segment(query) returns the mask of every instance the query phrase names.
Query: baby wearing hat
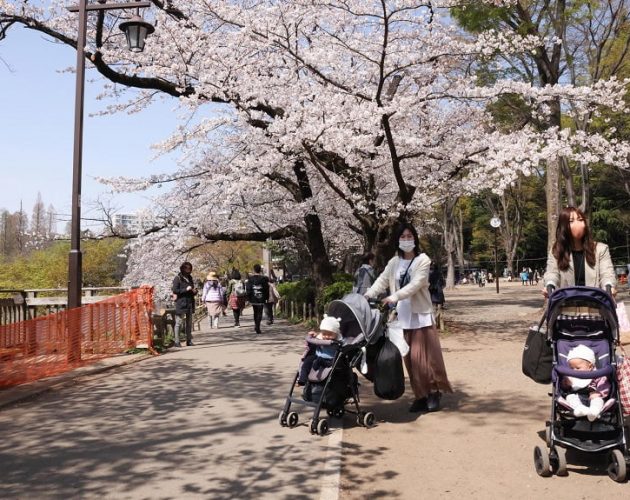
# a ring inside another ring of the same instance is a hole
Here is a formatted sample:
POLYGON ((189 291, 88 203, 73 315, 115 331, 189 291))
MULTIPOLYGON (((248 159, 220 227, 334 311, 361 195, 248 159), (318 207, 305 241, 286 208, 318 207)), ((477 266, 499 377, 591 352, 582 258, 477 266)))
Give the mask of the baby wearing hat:
MULTIPOLYGON (((562 384, 564 388, 574 391, 566 396, 566 400, 576 417, 582 417, 586 416, 591 422, 597 419, 601 414, 604 404, 604 399, 608 396, 611 386, 606 376, 593 379, 583 379, 575 377, 564 377, 562 384), (584 404, 578 393, 586 390, 588 394, 589 407, 584 404)), ((574 370, 585 371, 592 371, 596 369, 596 359, 594 351, 583 344, 580 344, 570 350, 567 357, 569 367, 574 370)))
MULTIPOLYGON (((313 369, 317 370, 319 368, 332 366, 332 361, 338 348, 333 345, 319 345, 315 348, 307 343, 307 348, 302 358, 302 364, 298 380, 298 385, 305 385, 308 378, 309 372, 313 369)), ((340 328, 340 323, 341 319, 325 315, 320 324, 319 332, 311 331, 306 335, 322 340, 342 340, 340 328)))

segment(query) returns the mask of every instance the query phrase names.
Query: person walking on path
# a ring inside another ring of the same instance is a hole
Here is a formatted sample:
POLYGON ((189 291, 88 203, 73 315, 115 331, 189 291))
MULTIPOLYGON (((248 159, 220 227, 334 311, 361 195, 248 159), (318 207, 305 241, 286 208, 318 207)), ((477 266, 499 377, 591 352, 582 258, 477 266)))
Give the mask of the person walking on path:
POLYGON ((239 270, 233 269, 227 289, 228 299, 228 304, 232 311, 234 319, 234 327, 240 327, 240 318, 245 305, 247 293, 245 286, 241 278, 239 270))
POLYGON ((354 275, 354 282, 353 291, 354 293, 365 294, 366 292, 374 282, 376 274, 372 266, 373 266, 375 257, 373 253, 367 253, 362 256, 362 265, 357 270, 354 275))
POLYGON ((224 308, 224 299, 225 289, 220 285, 218 277, 215 272, 210 272, 203 287, 202 296, 202 302, 206 305, 210 324, 210 328, 219 329, 219 320, 224 308))
POLYGON ((186 335, 186 345, 190 346, 194 345, 192 341, 192 329, 193 315, 195 307, 195 297, 199 291, 195 287, 192 275, 193 265, 189 262, 184 262, 180 267, 180 271, 173 280, 172 287, 172 291, 175 296, 176 316, 174 330, 174 347, 181 347, 179 335, 182 322, 184 322, 186 335))
POLYGON ((269 295, 268 300, 266 304, 267 324, 272 325, 274 321, 274 309, 277 302, 280 298, 280 295, 275 285, 275 281, 273 279, 269 279, 269 295))
POLYGON ((249 276, 246 286, 248 299, 253 309, 255 328, 256 334, 261 334, 260 324, 262 319, 263 309, 269 298, 269 281, 267 277, 262 274, 262 267, 257 263, 253 268, 254 273, 249 276))
POLYGON ((552 285, 556 288, 576 286, 590 286, 605 289, 607 285, 611 286, 613 295, 616 295, 616 277, 607 244, 593 241, 588 222, 583 212, 575 207, 565 207, 560 212, 556 232, 556 239, 547 260, 547 266, 543 281, 545 286, 542 293, 547 296, 546 286, 552 285))
POLYGON ((364 295, 368 298, 375 298, 389 288, 391 294, 383 299, 382 303, 395 305, 405 338, 410 347, 409 353, 404 359, 409 376, 415 399, 409 410, 413 412, 428 411, 439 411, 441 392, 453 392, 447 376, 438 335, 434 324, 433 307, 429 290, 429 276, 430 258, 425 254, 420 252, 419 239, 415 229, 410 223, 402 223, 397 231, 395 240, 398 253, 389 261, 384 270, 364 295))

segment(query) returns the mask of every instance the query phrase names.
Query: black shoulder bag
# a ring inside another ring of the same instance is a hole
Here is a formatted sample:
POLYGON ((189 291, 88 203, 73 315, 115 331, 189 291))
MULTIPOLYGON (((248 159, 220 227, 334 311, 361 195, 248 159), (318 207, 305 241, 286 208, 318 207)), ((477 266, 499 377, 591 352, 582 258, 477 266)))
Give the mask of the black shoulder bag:
POLYGON ((538 326, 530 327, 523 350, 522 361, 522 370, 525 375, 540 384, 549 384, 551 381, 551 377, 553 362, 553 352, 551 344, 547 339, 546 330, 541 330, 546 314, 543 314, 538 326))

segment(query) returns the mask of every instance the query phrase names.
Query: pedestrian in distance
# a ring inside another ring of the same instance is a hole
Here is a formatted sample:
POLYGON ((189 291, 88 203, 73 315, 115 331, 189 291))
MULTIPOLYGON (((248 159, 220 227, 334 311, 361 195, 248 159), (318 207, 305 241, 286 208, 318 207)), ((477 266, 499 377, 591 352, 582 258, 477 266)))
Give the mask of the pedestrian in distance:
POLYGON ((192 341, 192 329, 193 315, 195 308, 195 300, 198 290, 195 286, 192 276, 193 265, 189 262, 184 262, 180 267, 180 271, 173 280, 172 289, 175 299, 176 316, 174 330, 174 347, 181 347, 179 336, 182 323, 184 323, 186 338, 186 345, 190 346, 194 345, 192 341))
POLYGON ((556 238, 547 260, 547 267, 543 280, 544 284, 543 295, 547 296, 547 286, 551 285, 556 288, 562 288, 574 286, 588 286, 606 289, 607 285, 611 286, 613 296, 616 295, 616 277, 609 251, 608 245, 593 240, 587 219, 582 211, 574 207, 567 207, 560 210, 556 231, 556 238))
POLYGON ((521 282, 522 282, 522 286, 526 286, 528 282, 529 277, 528 276, 527 269, 525 268, 524 267, 520 274, 521 282))
POLYGON ((445 298, 443 290, 445 283, 445 281, 441 271, 438 266, 431 262, 429 276, 429 291, 431 296, 431 300, 434 306, 441 306, 443 309, 444 307, 445 298))
POLYGON ((225 290, 220 284, 217 274, 215 272, 211 272, 207 275, 207 279, 204 284, 202 294, 202 303, 204 303, 207 308, 210 325, 210 328, 219 329, 219 320, 224 308, 224 298, 225 290))
POLYGON ((247 293, 245 285, 242 280, 240 272, 234 268, 227 288, 228 300, 228 304, 232 311, 234 319, 234 327, 240 328, 240 319, 245 306, 247 293))
POLYGON ((354 279, 353 292, 364 295, 376 279, 376 274, 373 265, 376 257, 370 252, 363 255, 361 260, 362 264, 361 265, 354 274, 354 279))
POLYGON ((274 312, 275 306, 277 302, 280 298, 280 294, 277 289, 275 285, 275 280, 269 278, 269 296, 268 300, 266 304, 267 324, 272 325, 274 321, 274 312))
POLYGON ((430 259, 425 253, 421 253, 418 235, 414 227, 408 223, 402 223, 395 234, 396 255, 389 261, 384 270, 365 294, 366 298, 375 298, 388 289, 391 293, 381 301, 385 304, 395 305, 400 323, 403 329, 405 339, 410 348, 409 353, 404 359, 415 399, 409 410, 413 412, 430 411, 439 411, 441 392, 452 392, 445 367, 438 335, 434 322, 433 307, 429 290, 429 277, 430 259))
POLYGON ((269 281, 267 277, 262 274, 262 267, 257 263, 253 268, 253 274, 250 275, 247 281, 246 287, 247 291, 247 297, 252 307, 253 311, 256 334, 261 334, 261 330, 260 326, 263 314, 263 310, 269 298, 269 281))

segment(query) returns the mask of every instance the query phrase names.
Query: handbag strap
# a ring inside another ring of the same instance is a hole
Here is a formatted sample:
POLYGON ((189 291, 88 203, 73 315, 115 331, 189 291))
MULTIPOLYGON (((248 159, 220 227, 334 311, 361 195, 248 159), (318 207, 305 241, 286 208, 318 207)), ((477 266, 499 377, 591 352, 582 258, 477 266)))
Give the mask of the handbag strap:
POLYGON ((417 256, 414 256, 410 263, 407 267, 404 274, 400 279, 399 283, 401 284, 404 283, 410 268, 412 265, 414 261, 417 256))

